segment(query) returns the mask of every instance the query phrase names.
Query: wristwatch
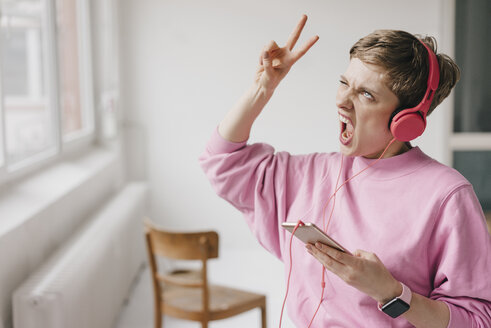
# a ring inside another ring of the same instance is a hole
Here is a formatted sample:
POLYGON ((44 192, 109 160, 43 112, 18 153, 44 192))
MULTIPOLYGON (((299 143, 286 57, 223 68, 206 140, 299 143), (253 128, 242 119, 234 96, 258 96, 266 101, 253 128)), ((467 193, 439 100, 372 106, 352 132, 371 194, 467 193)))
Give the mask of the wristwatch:
POLYGON ((407 286, 400 282, 403 288, 402 294, 383 305, 379 303, 377 308, 393 318, 396 318, 402 314, 409 310, 412 296, 412 292, 407 286))

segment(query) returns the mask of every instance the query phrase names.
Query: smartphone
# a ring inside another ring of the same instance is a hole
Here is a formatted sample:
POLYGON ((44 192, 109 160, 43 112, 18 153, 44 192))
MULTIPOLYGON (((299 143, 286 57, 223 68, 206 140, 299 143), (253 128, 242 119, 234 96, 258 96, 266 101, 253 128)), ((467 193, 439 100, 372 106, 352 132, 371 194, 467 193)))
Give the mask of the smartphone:
MULTIPOLYGON (((305 243, 309 243, 314 244, 318 242, 325 244, 346 253, 351 255, 351 253, 332 238, 326 234, 313 223, 305 223, 299 226, 295 232, 295 236, 305 243)), ((297 224, 293 222, 283 222, 282 227, 292 233, 297 224)))

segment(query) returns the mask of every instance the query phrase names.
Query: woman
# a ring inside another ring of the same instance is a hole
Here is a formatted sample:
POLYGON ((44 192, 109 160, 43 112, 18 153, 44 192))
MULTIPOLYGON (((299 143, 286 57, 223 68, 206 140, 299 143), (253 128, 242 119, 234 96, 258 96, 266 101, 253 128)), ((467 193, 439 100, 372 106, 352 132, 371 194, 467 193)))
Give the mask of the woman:
MULTIPOLYGON (((349 66, 341 78, 336 98, 341 128, 339 153, 321 153, 293 156, 286 152, 277 153, 267 144, 246 144, 253 123, 293 64, 314 45, 319 37, 313 37, 297 51, 293 50, 307 19, 304 15, 283 48, 273 41, 264 49, 253 85, 224 118, 210 140, 200 162, 217 193, 243 212, 247 222, 260 243, 269 251, 284 261, 287 274, 290 268, 290 234, 281 228, 281 222, 309 221, 327 229, 327 233, 349 250, 359 249, 351 255, 321 244, 303 246, 297 239, 292 242, 293 264, 287 302, 290 316, 298 327, 307 327, 313 320, 312 327, 491 327, 491 239, 486 229, 483 212, 469 182, 456 171, 437 162, 404 140, 394 140, 393 131, 389 128, 392 117, 400 109, 414 107, 421 102, 427 90, 430 54, 437 50, 431 38, 418 39, 409 33, 398 31, 377 31, 359 40, 351 49, 349 66), (328 203, 338 186, 366 168, 362 173, 346 183, 328 203)), ((448 56, 437 54, 439 81, 430 109, 430 113, 450 92, 459 78, 458 68, 448 56)))

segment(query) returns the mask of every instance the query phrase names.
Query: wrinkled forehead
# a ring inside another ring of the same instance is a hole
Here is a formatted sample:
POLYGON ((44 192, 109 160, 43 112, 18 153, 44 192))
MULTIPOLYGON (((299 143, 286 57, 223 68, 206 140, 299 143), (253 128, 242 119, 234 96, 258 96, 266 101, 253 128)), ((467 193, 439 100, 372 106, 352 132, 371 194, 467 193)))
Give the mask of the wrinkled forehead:
POLYGON ((374 89, 381 91, 385 90, 390 91, 387 83, 387 79, 388 75, 386 69, 380 66, 372 64, 366 63, 355 57, 351 59, 347 69, 344 75, 350 82, 356 85, 364 86, 368 86, 374 89))

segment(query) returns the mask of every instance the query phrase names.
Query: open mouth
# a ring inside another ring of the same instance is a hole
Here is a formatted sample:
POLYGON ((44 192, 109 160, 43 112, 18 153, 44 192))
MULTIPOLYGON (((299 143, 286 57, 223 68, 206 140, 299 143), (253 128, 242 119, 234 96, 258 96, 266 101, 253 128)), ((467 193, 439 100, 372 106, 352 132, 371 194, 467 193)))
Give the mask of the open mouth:
POLYGON ((340 140, 342 144, 346 145, 350 143, 353 137, 353 134, 354 128, 350 120, 344 116, 340 115, 339 116, 341 127, 340 140))

